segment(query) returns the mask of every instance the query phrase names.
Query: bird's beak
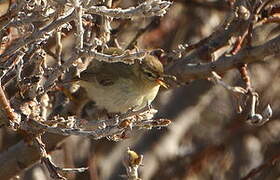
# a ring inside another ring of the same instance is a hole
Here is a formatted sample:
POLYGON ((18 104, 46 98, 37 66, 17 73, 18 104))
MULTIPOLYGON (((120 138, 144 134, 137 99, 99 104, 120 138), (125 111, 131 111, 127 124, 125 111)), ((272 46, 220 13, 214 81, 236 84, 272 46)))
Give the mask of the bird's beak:
POLYGON ((161 86, 162 86, 167 89, 169 88, 169 85, 165 82, 163 78, 159 77, 161 78, 156 79, 156 82, 161 86))

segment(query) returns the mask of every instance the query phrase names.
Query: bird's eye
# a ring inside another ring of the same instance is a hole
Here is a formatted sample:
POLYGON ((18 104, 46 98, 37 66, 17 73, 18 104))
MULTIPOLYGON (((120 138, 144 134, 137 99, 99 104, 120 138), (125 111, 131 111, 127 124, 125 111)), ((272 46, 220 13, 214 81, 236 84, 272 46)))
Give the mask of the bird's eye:
POLYGON ((147 77, 154 77, 154 75, 150 72, 145 73, 149 76, 147 77))
POLYGON ((148 78, 152 80, 157 78, 157 74, 156 74, 153 72, 145 68, 141 69, 143 70, 143 72, 147 78, 148 78))
POLYGON ((153 80, 157 78, 157 77, 154 73, 150 72, 145 72, 146 76, 150 79, 153 80))

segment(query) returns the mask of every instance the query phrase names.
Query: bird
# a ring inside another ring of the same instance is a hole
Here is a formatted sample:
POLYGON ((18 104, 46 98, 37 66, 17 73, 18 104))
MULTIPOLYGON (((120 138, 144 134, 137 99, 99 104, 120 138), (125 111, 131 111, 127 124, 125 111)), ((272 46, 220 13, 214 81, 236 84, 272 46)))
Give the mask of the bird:
MULTIPOLYGON (((131 110, 137 111, 148 105, 149 106, 155 98, 159 90, 160 86, 167 88, 168 86, 164 79, 164 69, 162 64, 157 57, 148 54, 142 59, 135 60, 134 64, 131 65, 120 62, 113 63, 103 62, 93 59, 86 69, 80 73, 78 80, 78 84, 85 89, 88 97, 95 102, 96 107, 106 110, 107 113, 125 113, 131 110)), ((120 55, 124 53, 124 50, 117 48, 109 48, 104 50, 104 54, 115 55, 120 55)))

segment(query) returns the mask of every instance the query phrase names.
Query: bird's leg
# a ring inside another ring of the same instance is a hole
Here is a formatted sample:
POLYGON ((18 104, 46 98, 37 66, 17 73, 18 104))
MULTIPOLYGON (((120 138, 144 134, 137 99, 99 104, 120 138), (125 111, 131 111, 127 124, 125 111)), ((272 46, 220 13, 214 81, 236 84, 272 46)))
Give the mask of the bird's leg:
POLYGON ((121 116, 121 113, 108 113, 107 111, 107 115, 108 119, 115 118, 117 118, 121 116))
POLYGON ((149 103, 147 103, 147 106, 149 111, 153 108, 151 104, 149 103))

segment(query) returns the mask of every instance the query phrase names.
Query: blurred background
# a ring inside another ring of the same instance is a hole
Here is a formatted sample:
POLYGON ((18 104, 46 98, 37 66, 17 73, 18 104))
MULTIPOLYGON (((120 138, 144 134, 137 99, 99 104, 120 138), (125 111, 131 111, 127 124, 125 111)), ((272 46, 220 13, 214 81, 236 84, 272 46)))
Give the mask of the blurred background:
MULTIPOLYGON (((144 156, 143 164, 140 168, 140 177, 145 180, 177 180, 181 179, 202 180, 232 180, 241 179, 253 169, 274 158, 280 151, 279 141, 280 133, 279 111, 280 107, 279 89, 280 81, 280 67, 279 60, 272 60, 249 65, 249 72, 253 88, 259 93, 260 101, 257 111, 262 111, 266 105, 270 104, 273 110, 273 116, 269 122, 259 127, 248 125, 243 117, 236 111, 236 99, 225 89, 207 80, 196 80, 182 87, 161 91, 152 105, 159 111, 155 117, 159 118, 168 118, 173 122, 166 128, 147 130, 134 130, 130 137, 124 140, 117 142, 110 141, 105 138, 97 141, 75 136, 68 137, 58 145, 50 154, 56 164, 62 167, 76 167, 89 166, 89 172, 65 175, 68 179, 77 180, 110 180, 123 179, 121 175, 126 174, 122 161, 127 147, 144 156)), ((157 17, 128 20, 117 19, 112 22, 112 39, 117 39, 120 46, 126 48, 138 32, 143 32, 136 41, 139 48, 154 49, 160 48, 168 53, 177 48, 179 44, 193 44, 210 35, 224 20, 230 9, 229 1, 223 0, 201 1, 197 0, 175 0, 164 17, 157 17)), ((38 162, 16 178, 27 180, 45 180, 50 179, 48 172, 45 167, 38 162)), ((17 143, 23 137, 5 128, 0 128, 0 152, 17 143)), ((267 180, 280 179, 280 172, 279 165, 265 167, 254 179, 263 179, 267 180)), ((232 70, 223 75, 223 80, 233 86, 244 86, 238 70, 232 70)), ((66 60, 70 53, 73 40, 73 32, 69 31, 64 37, 63 56, 66 60)), ((261 27, 258 37, 254 37, 254 44, 260 44, 270 38, 265 30, 276 24, 269 24, 261 27)), ((128 7, 138 5, 141 1, 113 1, 116 7, 128 7)), ((52 50, 52 43, 47 44, 52 50)))

